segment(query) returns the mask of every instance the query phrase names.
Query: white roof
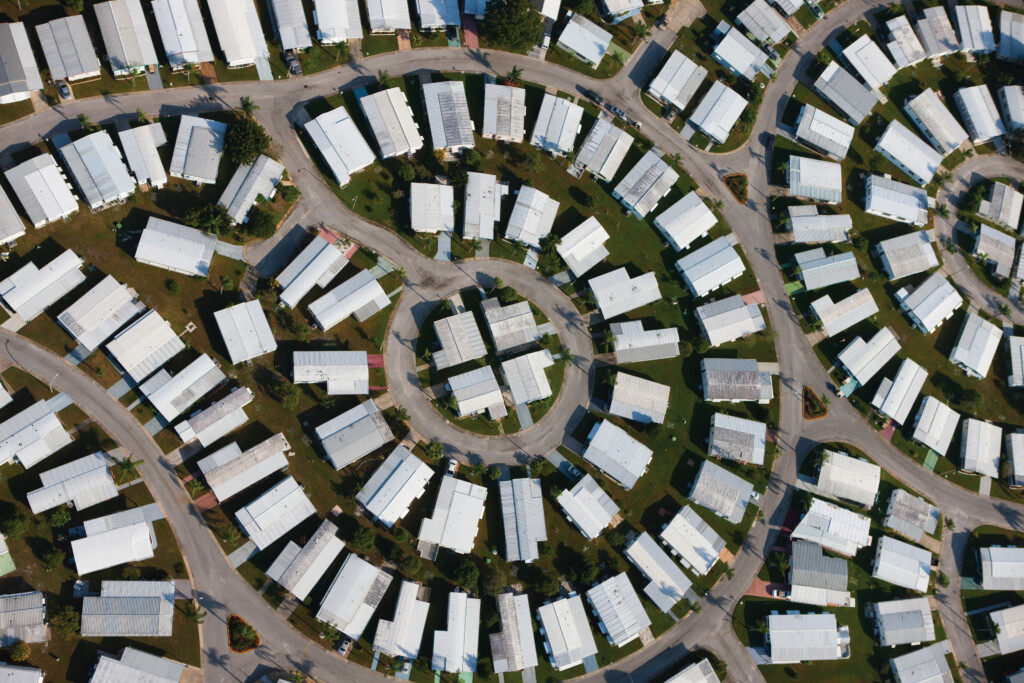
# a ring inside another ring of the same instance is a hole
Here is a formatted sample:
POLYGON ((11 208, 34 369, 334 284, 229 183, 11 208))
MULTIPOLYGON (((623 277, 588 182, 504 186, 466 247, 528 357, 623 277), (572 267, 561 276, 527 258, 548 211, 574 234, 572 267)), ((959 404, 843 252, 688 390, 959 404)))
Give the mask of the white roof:
POLYGON ((1007 338, 1008 349, 1010 357, 1010 372, 1007 380, 1009 385, 1013 387, 1019 387, 1024 386, 1024 337, 1020 336, 1012 336, 1007 338))
POLYGON ((665 613, 669 613, 673 606, 681 599, 694 599, 691 581, 671 558, 646 531, 634 539, 625 549, 624 554, 650 582, 643 588, 646 595, 665 613))
POLYGON ((501 631, 490 635, 490 641, 494 671, 500 673, 519 670, 536 666, 538 662, 532 624, 528 595, 506 592, 495 597, 500 617, 501 631))
POLYGON ((868 116, 875 105, 879 102, 878 95, 839 65, 838 61, 832 61, 824 70, 814 84, 814 88, 839 111, 844 114, 849 122, 854 125, 858 125, 868 116))
POLYGON ((586 616, 586 612, 581 596, 573 594, 569 597, 550 602, 538 608, 537 613, 553 668, 558 671, 578 665, 586 658, 597 654, 598 650, 586 616))
POLYGON ((796 138, 816 149, 821 150, 833 158, 845 159, 853 137, 854 128, 846 122, 811 105, 804 104, 800 111, 797 122, 796 138))
POLYGON ((812 310, 821 322, 825 330, 826 336, 831 337, 876 314, 879 309, 869 289, 861 289, 844 299, 834 302, 829 295, 825 295, 811 303, 812 310))
POLYGON ((565 155, 575 148, 575 139, 581 128, 581 122, 584 111, 582 107, 566 99, 558 97, 549 93, 545 93, 529 143, 554 155, 565 155))
POLYGON ((289 476, 247 505, 236 512, 236 517, 244 532, 256 545, 260 550, 265 549, 311 515, 317 514, 315 508, 303 492, 303 488, 293 477, 289 476))
POLYGON ((231 306, 214 313, 214 317, 232 363, 237 364, 273 352, 278 348, 265 314, 258 299, 243 303, 231 306))
POLYGON ((460 591, 449 592, 447 630, 435 630, 431 669, 436 671, 476 673, 477 655, 480 632, 480 619, 481 599, 471 598, 465 593, 460 591))
POLYGON ((56 415, 45 400, 40 400, 0 424, 0 462, 6 463, 16 458, 25 469, 29 469, 61 448, 71 443, 71 438, 56 415))
POLYGON ((806 251, 795 253, 794 258, 801 270, 799 275, 808 290, 814 290, 853 280, 861 277, 854 252, 841 252, 830 256, 820 247, 806 251))
POLYGON ((240 66, 254 63, 261 58, 266 58, 269 54, 254 0, 208 0, 208 6, 220 46, 228 66, 240 66))
POLYGON ((70 81, 85 77, 96 76, 100 74, 100 65, 82 14, 58 18, 45 23, 36 24, 36 30, 50 74, 52 79, 66 79, 70 81))
POLYGON ((935 272, 908 295, 903 295, 901 303, 908 311, 911 318, 918 328, 927 334, 932 333, 963 304, 963 300, 951 283, 945 278, 941 272, 935 272))
POLYGON ((507 224, 505 238, 511 241, 518 241, 539 248, 541 239, 549 234, 556 216, 559 203, 543 192, 533 187, 523 186, 518 192, 517 197, 507 224))
POLYGON ((128 165, 136 180, 140 184, 148 184, 153 187, 161 187, 167 183, 167 175, 157 148, 165 145, 167 141, 162 125, 157 122, 131 128, 118 129, 118 134, 128 165))
POLYGON ((1008 462, 1011 464, 1012 473, 1009 481, 1010 485, 1018 487, 1022 485, 1022 480, 1024 480, 1024 432, 1015 432, 1006 434, 1005 443, 1008 462))
POLYGON ((938 94, 932 89, 928 89, 918 95, 907 100, 904 108, 908 116, 917 126, 935 149, 945 156, 967 141, 968 137, 967 133, 948 109, 939 98, 938 94))
POLYGON ((343 550, 346 544, 337 536, 337 527, 329 520, 323 520, 317 530, 301 548, 291 540, 277 557, 267 571, 267 576, 280 584, 300 601, 305 599, 343 550))
POLYGON ((165 53, 172 68, 180 68, 186 65, 213 61, 214 57, 200 8, 197 0, 153 0, 152 5, 165 53))
POLYGON ((467 554, 472 552, 480 521, 483 517, 487 492, 486 488, 452 476, 443 476, 432 516, 423 518, 418 535, 419 540, 432 543, 459 553, 467 554))
POLYGON ((609 420, 603 420, 591 430, 587 446, 583 452, 582 457, 621 485, 625 489, 631 489, 646 471, 653 455, 652 451, 609 420))
POLYGON ((993 623, 1000 627, 996 637, 1000 653, 1005 655, 1024 649, 1024 605, 1019 605, 1014 607, 990 612, 989 617, 993 623))
POLYGON ((981 568, 981 584, 984 590, 1024 590, 1024 548, 1016 547, 984 547, 978 549, 981 568))
POLYGON ((519 405, 543 399, 552 395, 552 390, 545 372, 546 368, 554 365, 554 361, 548 349, 536 351, 502 362, 501 369, 510 391, 514 405, 519 405))
MULTIPOLYGON (((491 83, 486 83, 484 87, 484 107, 482 133, 483 137, 519 142, 523 140, 525 133, 525 120, 526 112, 525 89, 491 83)), ((472 14, 467 7, 467 14, 472 14)))
POLYGON ((708 525, 692 507, 684 505, 662 530, 659 536, 661 540, 684 565, 699 575, 706 575, 718 560, 726 545, 725 541, 708 525))
POLYGON ((933 58, 951 54, 960 50, 960 46, 946 10, 940 6, 925 8, 917 18, 915 29, 929 57, 933 58))
POLYGON ((206 277, 209 273, 210 266, 217 242, 217 237, 186 226, 156 217, 150 216, 136 248, 135 257, 137 261, 175 272, 206 277))
POLYGON ((902 362, 893 380, 883 379, 871 403, 881 412, 894 420, 897 424, 904 424, 914 403, 922 388, 928 373, 920 366, 908 358, 902 362))
POLYGON ((217 203, 225 207, 228 213, 236 223, 243 223, 249 210, 261 196, 268 200, 272 197, 285 169, 279 162, 265 155, 260 155, 253 164, 239 165, 217 203))
POLYGON ((391 33, 402 29, 407 30, 412 28, 411 20, 407 2, 403 0, 368 0, 366 4, 369 26, 371 33, 391 33))
POLYGON ((431 233, 445 232, 452 233, 455 229, 454 186, 430 183, 412 182, 410 186, 410 207, 411 227, 413 231, 431 233))
MULTIPOLYGON (((375 155, 344 106, 340 106, 304 123, 304 128, 329 168, 336 182, 341 186, 345 186, 350 180, 352 174, 365 168, 374 162, 375 155)), ((332 0, 337 4, 341 4, 344 0, 332 0)))
POLYGON ((1006 134, 1006 128, 1001 119, 993 98, 987 86, 982 85, 962 88, 955 93, 954 97, 972 140, 976 145, 1006 134))
POLYGON ((734 73, 752 81, 758 73, 767 67, 768 56, 755 44, 746 37, 741 30, 734 26, 729 28, 712 53, 713 58, 734 73))
POLYGON ((1003 9, 999 13, 1000 34, 997 52, 998 59, 1007 61, 1020 62, 1024 61, 1024 15, 1003 9))
POLYGON ((605 245, 609 238, 609 234, 595 217, 590 216, 563 237, 556 247, 557 254, 565 261, 573 275, 578 278, 607 257, 609 253, 605 245))
POLYGON ((870 544, 870 518, 847 509, 817 498, 812 498, 811 506, 792 532, 791 538, 814 542, 831 551, 847 556, 853 556, 861 548, 870 544))
POLYGON ((852 218, 847 214, 834 215, 820 213, 817 206, 809 205, 795 205, 788 208, 789 220, 794 242, 801 243, 828 242, 842 242, 849 241, 849 232, 852 228, 852 218))
POLYGON ((363 351, 293 351, 293 383, 326 383, 328 395, 369 395, 369 370, 367 353, 363 351))
POLYGON ((323 43, 332 44, 350 40, 360 40, 363 36, 358 0, 314 0, 314 20, 317 26, 317 39, 323 43))
POLYGON ((842 167, 838 163, 807 157, 791 155, 787 171, 787 181, 792 195, 829 203, 837 203, 842 201, 843 193, 842 167))
POLYGON ((697 662, 693 663, 666 681, 666 683, 721 683, 709 659, 705 658, 697 662))
POLYGON ((873 564, 872 577, 919 592, 927 592, 931 568, 932 554, 927 550, 887 536, 882 536, 878 542, 876 555, 873 564))
MULTIPOLYGON (((184 114, 180 119, 171 162, 168 171, 171 176, 184 178, 200 183, 216 183, 228 127, 226 123, 184 114)), ((230 0, 212 0, 211 11, 217 2, 230 0)))
POLYGON ((463 236, 467 238, 479 238, 493 240, 495 236, 494 226, 500 219, 502 198, 508 193, 508 184, 499 184, 496 175, 474 172, 469 172, 465 192, 463 236))
POLYGON ((903 489, 895 489, 890 498, 883 523, 886 528, 892 529, 915 541, 919 541, 924 534, 930 534, 934 532, 940 516, 939 510, 924 499, 903 489))
POLYGON ((902 69, 925 59, 927 55, 905 14, 888 20, 886 24, 890 38, 887 47, 897 67, 902 69))
POLYGON ((28 503, 34 515, 70 502, 76 509, 81 510, 118 496, 104 453, 93 453, 60 466, 40 473, 41 487, 27 494, 28 503))
POLYGON ((891 238, 878 243, 876 248, 879 253, 885 272, 894 280, 926 271, 939 265, 931 240, 929 233, 925 231, 917 231, 898 237, 891 238))
POLYGON ((715 81, 708 92, 702 99, 689 118, 689 122, 706 134, 715 142, 723 145, 728 138, 731 130, 748 104, 747 100, 720 81, 715 81))
POLYGON ((249 419, 243 408, 253 401, 254 395, 250 388, 242 386, 235 388, 226 396, 202 411, 195 413, 175 426, 175 431, 185 444, 197 439, 203 447, 208 447, 221 438, 246 423, 249 419))
POLYGON ((934 620, 928 598, 918 597, 874 603, 874 611, 879 643, 883 646, 891 646, 922 643, 935 640, 934 620))
POLYGON ((970 311, 965 320, 955 347, 950 355, 950 360, 963 368, 971 377, 982 378, 988 375, 995 353, 1002 338, 1002 331, 997 326, 970 311))
POLYGON ((442 349, 433 352, 433 361, 438 369, 442 369, 455 366, 482 357, 486 354, 486 348, 474 314, 470 310, 440 319, 434 322, 434 330, 442 349))
POLYGON ((711 418, 710 431, 708 439, 708 454, 712 457, 763 466, 767 442, 767 427, 765 423, 721 413, 714 413, 711 418))
POLYGON ((663 423, 669 406, 670 386, 618 371, 615 380, 609 413, 640 423, 663 423))
MULTIPOLYGON (((463 81, 452 80, 427 83, 422 86, 422 93, 430 127, 431 138, 434 149, 446 149, 457 150, 474 146, 474 125, 469 112, 463 81)), ((453 3, 455 9, 454 20, 439 23, 458 24, 459 15, 456 0, 416 0, 421 10, 421 25, 423 21, 422 9, 425 2, 443 3, 447 7, 449 3, 453 3)))
MULTIPOLYGON (((996 40, 993 30, 989 7, 981 5, 957 5, 954 10, 962 42, 962 49, 966 51, 990 53, 996 51, 996 40)), ((1003 10, 1000 14, 1006 14, 1003 10)))
POLYGON ((676 107, 680 111, 685 110, 707 75, 707 69, 697 64, 677 50, 673 50, 670 54, 668 59, 651 82, 647 91, 652 97, 676 107))
POLYGON ((27 214, 30 223, 36 227, 69 216, 78 210, 78 202, 55 159, 48 153, 33 158, 7 170, 5 174, 12 187, 13 193, 27 214))
POLYGON ((619 512, 617 504, 590 474, 587 474, 570 489, 564 491, 558 496, 557 501, 569 519, 587 539, 596 539, 619 512))
POLYGON ((882 369, 900 350, 900 345, 889 328, 880 329, 866 342, 860 337, 854 338, 837 356, 837 362, 862 386, 866 385, 868 381, 882 369))
POLYGON ((557 21, 561 6, 561 0, 541 0, 540 4, 539 13, 543 16, 557 21))
POLYGON ((392 441, 393 435, 383 415, 372 400, 368 400, 346 411, 316 428, 316 436, 335 469, 341 469, 378 448, 392 441))
POLYGON ((753 485, 747 481, 709 460, 702 460, 698 474, 691 488, 689 497, 692 502, 700 505, 735 524, 741 523, 750 498, 754 491, 753 485))
MULTIPOLYGON (((993 182, 988 198, 982 200, 978 209, 978 214, 991 220, 1015 232, 1020 222, 1020 218, 1024 204, 1024 195, 1005 183, 1001 182, 993 182)), ((982 225, 979 237, 988 236, 1001 242, 1003 246, 1013 245, 1014 238, 1001 232, 993 230, 986 225, 982 225)), ((1006 260, 1012 265, 1012 257, 1006 260)))
POLYGON ((948 641, 941 641, 889 660, 891 670, 901 683, 953 683, 954 679, 946 655, 952 653, 952 649, 948 641))
POLYGON ((495 347, 495 352, 500 355, 533 345, 541 336, 529 302, 522 301, 502 306, 496 298, 488 298, 480 305, 495 347))
POLYGON ((149 524, 144 521, 70 541, 77 573, 81 576, 97 571, 127 563, 141 561, 154 557, 153 546, 149 524))
MULTIPOLYGON (((363 96, 359 99, 360 107, 374 135, 382 158, 387 158, 409 154, 418 150, 423 146, 423 140, 404 93, 401 89, 394 87, 363 96)), ((375 3, 371 1, 367 6, 372 10, 375 3)), ((400 6, 407 7, 403 1, 400 6)), ((390 4, 392 0, 384 0, 390 4)))
POLYGON ((613 120, 604 114, 599 114, 589 131, 576 157, 576 164, 582 166, 599 179, 609 182, 614 178, 634 141, 632 136, 626 130, 615 125, 613 120))
POLYGON ((603 318, 607 320, 621 314, 626 313, 661 299, 661 295, 656 276, 653 272, 644 273, 634 278, 630 277, 625 267, 621 267, 613 271, 590 279, 588 285, 594 293, 603 318))
POLYGON ((879 489, 881 469, 875 464, 859 458, 852 457, 844 453, 828 450, 823 452, 815 492, 833 499, 852 502, 866 508, 872 508, 879 489))
POLYGON ((81 269, 85 261, 69 248, 41 268, 31 262, 27 263, 12 274, 0 282, 0 296, 8 306, 27 322, 32 320, 54 303, 86 280, 85 275, 81 269))
POLYGON ((417 599, 420 584, 407 581, 402 581, 393 620, 389 621, 383 618, 379 620, 372 647, 374 651, 378 651, 393 658, 416 660, 418 656, 430 603, 417 599))
POLYGON ((320 233, 275 277, 282 289, 279 299, 287 308, 295 308, 299 303, 315 286, 326 287, 349 262, 345 250, 349 243, 341 240, 331 242, 320 233))
POLYGON ((139 386, 139 392, 143 394, 166 421, 170 422, 226 380, 226 376, 207 354, 202 354, 187 366, 172 377, 166 370, 161 370, 139 386))
POLYGON ((874 148, 910 176, 914 181, 923 186, 929 183, 941 165, 942 156, 907 128, 897 121, 892 120, 874 148))
POLYGON ((325 331, 330 329, 350 315, 361 321, 366 319, 389 305, 390 300, 378 282, 370 271, 362 270, 311 303, 308 308, 319 326, 325 331))
POLYGON ((93 209, 124 199, 133 194, 136 188, 136 182, 130 174, 119 151, 106 131, 98 131, 62 146, 59 151, 80 191, 84 203, 93 209))
POLYGON ((132 69, 140 69, 145 66, 160 64, 148 28, 144 10, 139 0, 111 0, 93 5, 110 65, 115 74, 132 69))
POLYGON ((25 234, 26 230, 25 225, 7 194, 7 192, 0 186, 0 244, 5 244, 14 241, 25 234))
POLYGON ((709 302, 697 308, 695 314, 703 332, 712 347, 727 343, 765 329, 766 325, 758 303, 745 303, 741 295, 733 295, 720 300, 709 302))
POLYGON ((747 7, 738 14, 736 18, 737 22, 749 31, 759 42, 773 44, 781 42, 787 37, 792 30, 781 15, 764 0, 753 0, 747 7))
POLYGON ((679 355, 679 332, 677 328, 669 328, 645 330, 643 321, 629 321, 620 323, 612 323, 609 328, 613 338, 616 357, 616 362, 620 364, 675 357, 679 355))
POLYGON ((312 47, 312 41, 307 23, 304 9, 300 0, 269 0, 269 5, 276 34, 280 41, 283 50, 300 50, 312 47))
POLYGON ((840 632, 837 628, 836 616, 832 614, 810 614, 788 613, 767 615, 770 644, 770 656, 772 664, 840 659, 843 651, 840 632))
POLYGON ((156 310, 150 310, 126 328, 107 343, 107 349, 135 382, 140 382, 184 349, 185 345, 174 332, 169 323, 162 318, 156 310))
POLYGON ((317 619, 331 624, 347 636, 359 640, 393 579, 392 575, 377 567, 357 555, 350 553, 346 558, 328 590, 316 615, 317 619))
MULTIPOLYGON (((6 664, 0 664, 0 681, 7 683, 43 683, 44 677, 42 671, 36 668, 21 666, 14 666, 6 664)), ((94 681, 96 676, 93 676, 94 681)))
MULTIPOLYGON (((961 438, 960 469, 995 478, 999 477, 1000 452, 1002 443, 1002 430, 996 425, 967 416, 963 422, 961 438)), ((960 416, 947 408, 945 409, 953 415, 947 418, 950 423, 947 429, 952 433, 960 416)), ((952 435, 943 435, 947 448, 952 435)))
POLYGON ((506 415, 506 408, 504 399, 493 370, 490 366, 484 366, 448 378, 447 382, 458 404, 459 417, 474 415, 487 410, 493 420, 506 415))
POLYGON ((654 224, 661 232, 676 251, 686 250, 697 239, 708 234, 709 230, 717 224, 718 220, 713 211, 695 191, 691 191, 660 214, 654 220, 654 224))
POLYGON ((878 90, 888 82, 896 73, 896 68, 888 59, 877 44, 867 35, 863 35, 843 50, 843 56, 871 89, 878 90))
POLYGON ((672 188, 680 175, 661 157, 665 154, 658 147, 652 147, 629 171, 614 188, 613 194, 636 218, 644 218, 672 188))
POLYGON ((595 65, 599 64, 611 44, 612 34, 579 14, 571 11, 568 14, 568 21, 558 38, 557 44, 578 55, 586 61, 595 65))
POLYGON ((383 463, 377 469, 357 495, 357 501, 364 505, 371 515, 389 528, 406 514, 411 503, 422 495, 433 471, 428 465, 402 446, 397 446, 383 463))
POLYGON ((620 647, 638 637, 643 630, 650 627, 651 621, 627 575, 623 572, 609 578, 587 591, 587 598, 597 614, 599 622, 603 625, 608 639, 612 645, 620 647))
POLYGON ((284 435, 279 433, 263 441, 244 452, 233 442, 213 453, 200 459, 197 464, 207 484, 221 503, 288 466, 286 453, 291 447, 284 435))
POLYGON ((548 539, 546 528, 541 484, 539 479, 523 478, 500 480, 499 487, 505 542, 505 557, 507 562, 520 561, 529 563, 539 558, 538 544, 548 539))

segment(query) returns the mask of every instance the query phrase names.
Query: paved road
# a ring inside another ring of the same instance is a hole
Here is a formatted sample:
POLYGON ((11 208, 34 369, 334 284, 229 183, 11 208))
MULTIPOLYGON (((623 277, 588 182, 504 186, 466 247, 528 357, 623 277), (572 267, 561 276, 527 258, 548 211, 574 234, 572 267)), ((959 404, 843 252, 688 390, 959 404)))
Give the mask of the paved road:
MULTIPOLYGON (((924 470, 877 437, 846 402, 834 402, 830 418, 806 424, 801 421, 798 392, 805 383, 823 392, 828 379, 800 331, 778 275, 765 203, 768 190, 763 146, 795 78, 832 34, 881 3, 849 0, 805 34, 768 89, 749 145, 734 153, 714 156, 696 151, 638 101, 636 87, 645 83, 668 39, 664 31, 612 81, 601 81, 525 57, 476 50, 432 49, 382 55, 313 76, 261 85, 239 83, 79 100, 37 114, 4 127, 4 140, 34 141, 76 128, 80 112, 101 123, 120 116, 134 117, 137 109, 168 115, 226 108, 249 94, 260 107, 259 116, 277 140, 284 142, 284 161, 305 196, 291 218, 295 223, 268 243, 247 249, 247 258, 266 273, 276 272, 292 253, 305 225, 324 220, 403 265, 410 279, 396 314, 388 357, 389 377, 402 376, 411 366, 410 326, 438 297, 464 285, 489 282, 495 274, 536 301, 546 283, 525 268, 503 261, 438 264, 419 255, 400 237, 341 210, 301 148, 291 140, 290 119, 312 97, 370 82, 380 68, 394 75, 441 69, 504 73, 515 65, 524 68, 524 78, 573 92, 592 87, 644 124, 644 133, 667 152, 681 154, 688 171, 708 195, 723 198, 723 215, 737 233, 768 300, 767 311, 776 335, 783 390, 779 445, 781 452, 763 504, 768 522, 757 522, 735 561, 733 579, 720 582, 710 593, 703 611, 677 624, 652 645, 587 679, 646 681, 698 646, 720 652, 739 681, 763 680, 733 634, 730 614, 762 563, 784 517, 799 460, 819 441, 844 440, 872 454, 889 472, 941 505, 962 530, 984 522, 1018 527, 1024 507, 978 497, 924 470), (719 178, 739 170, 751 178, 751 201, 740 207, 727 196, 719 178)), ((276 618, 262 599, 226 564, 215 540, 192 509, 152 440, 130 414, 95 383, 57 357, 19 337, 0 331, 6 354, 36 376, 47 377, 61 371, 53 386, 66 392, 131 453, 147 461, 142 470, 175 529, 211 615, 203 629, 209 680, 244 680, 258 663, 306 670, 327 680, 336 676, 338 661, 276 618), (227 657, 223 623, 228 606, 248 618, 264 635, 265 646, 253 658, 227 657)), ((547 312, 572 350, 584 358, 568 372, 566 394, 578 400, 563 400, 548 419, 524 435, 524 440, 501 446, 459 433, 443 435, 467 458, 486 447, 488 459, 511 459, 545 445, 563 430, 568 409, 577 410, 592 361, 580 321, 568 301, 559 298, 547 312)), ((968 664, 967 680, 981 680, 980 664, 965 628, 956 593, 939 592, 943 618, 958 658, 968 664)), ((416 425, 434 412, 410 394, 405 401, 416 425)), ((345 667, 345 680, 376 680, 376 675, 358 667, 345 667)), ((959 574, 947 548, 942 566, 955 585, 959 574)), ((24 142, 17 142, 0 151, 0 159, 24 142)), ((959 533, 946 543, 958 544, 959 533)))

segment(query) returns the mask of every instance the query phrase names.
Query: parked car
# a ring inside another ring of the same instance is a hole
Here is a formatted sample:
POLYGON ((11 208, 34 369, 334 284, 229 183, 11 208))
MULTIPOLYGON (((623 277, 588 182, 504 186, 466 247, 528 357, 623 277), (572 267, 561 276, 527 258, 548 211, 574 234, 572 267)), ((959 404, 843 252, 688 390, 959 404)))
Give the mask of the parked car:
POLYGON ((623 119, 627 118, 624 111, 614 105, 608 104, 607 109, 618 117, 623 119))
POLYGON ((584 89, 584 96, 591 100, 596 104, 600 106, 604 102, 603 97, 594 91, 589 89, 584 89))
POLYGON ((458 41, 458 30, 456 26, 450 25, 446 27, 446 38, 450 41, 458 41))
POLYGON ((778 589, 773 589, 771 592, 772 597, 781 599, 785 599, 789 598, 789 592, 784 590, 778 589))
POLYGON ((339 641, 335 649, 337 652, 343 656, 345 656, 351 647, 353 642, 350 637, 342 637, 339 641))
POLYGON ((71 99, 71 93, 69 88, 66 82, 62 80, 56 82, 56 86, 59 94, 61 98, 66 100, 71 99))
POLYGON ((542 40, 542 48, 546 50, 550 48, 551 36, 545 33, 542 40))
POLYGON ((295 55, 290 53, 282 53, 283 59, 291 75, 301 76, 303 74, 301 66, 295 55))
POLYGON ((655 24, 658 29, 663 29, 668 27, 668 20, 667 16, 663 14, 663 15, 659 17, 655 24))
POLYGON ((458 471, 459 465, 458 461, 454 458, 449 457, 447 462, 445 476, 450 476, 454 477, 458 471))

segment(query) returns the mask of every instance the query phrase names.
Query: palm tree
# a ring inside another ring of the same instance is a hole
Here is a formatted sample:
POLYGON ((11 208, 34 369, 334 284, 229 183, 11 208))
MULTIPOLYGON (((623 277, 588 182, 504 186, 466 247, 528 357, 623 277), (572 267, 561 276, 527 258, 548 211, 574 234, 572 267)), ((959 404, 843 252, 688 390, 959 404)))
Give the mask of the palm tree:
POLYGON ((645 40, 651 36, 651 30, 645 21, 641 20, 636 23, 635 32, 638 40, 645 40))
POLYGON ((406 408, 402 406, 397 407, 396 415, 400 421, 405 422, 409 420, 409 414, 406 408))
POLYGON ((198 70, 198 65, 194 63, 188 62, 184 64, 183 68, 186 78, 186 83, 190 85, 190 80, 192 73, 198 70))
POLYGON ((78 115, 77 120, 82 127, 87 130, 91 130, 93 124, 90 119, 86 114, 82 113, 78 115))
POLYGON ((523 72, 523 70, 517 66, 513 66, 511 70, 506 74, 505 79, 508 84, 517 84, 523 72))
POLYGON ((401 280, 405 281, 407 278, 407 270, 402 267, 397 267, 394 272, 399 276, 401 280))
POLYGON ((378 70, 377 80, 382 87, 386 87, 387 84, 390 78, 387 70, 378 70))
POLYGON ((188 482, 188 486, 192 495, 197 494, 203 487, 203 483, 199 479, 193 478, 188 482))
POLYGON ((565 365, 572 361, 573 356, 571 350, 562 342, 556 350, 557 356, 556 362, 562 365, 565 365))
POLYGON ((504 287, 504 283, 502 279, 495 276, 491 290, 492 292, 496 290, 502 289, 504 287))
POLYGON ((260 108, 259 106, 253 103, 251 97, 246 95, 241 97, 239 110, 240 109, 245 117, 250 118, 253 116, 254 112, 260 108))
POLYGON ((202 610, 194 600, 187 602, 184 611, 189 620, 196 624, 203 624, 207 615, 208 616, 207 612, 202 610))
POLYGON ((140 124, 144 124, 148 122, 148 116, 144 110, 138 107, 136 114, 137 120, 140 124))
POLYGON ((137 467, 145 461, 134 461, 130 453, 126 458, 119 460, 115 458, 115 463, 120 467, 120 471, 118 479, 119 484, 125 481, 135 480, 139 475, 137 467))
POLYGON ((221 535, 222 540, 229 545, 233 545, 237 543, 240 538, 240 532, 233 524, 229 524, 224 530, 221 535))

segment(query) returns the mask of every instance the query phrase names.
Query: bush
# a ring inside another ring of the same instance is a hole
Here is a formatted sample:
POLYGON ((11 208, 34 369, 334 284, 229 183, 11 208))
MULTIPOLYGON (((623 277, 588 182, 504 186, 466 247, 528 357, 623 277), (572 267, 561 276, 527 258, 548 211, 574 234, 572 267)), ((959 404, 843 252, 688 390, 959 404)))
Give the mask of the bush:
POLYGON ((51 571, 59 567, 64 561, 66 556, 65 552, 56 547, 51 547, 42 554, 42 564, 47 571, 51 571))
POLYGON ((8 648, 9 659, 14 662, 24 662, 31 656, 31 649, 29 645, 22 641, 17 641, 8 648))
POLYGON ((77 634, 80 620, 78 612, 71 605, 65 605, 58 608, 53 614, 49 615, 49 621, 52 628, 53 632, 62 638, 67 639, 73 637, 77 634))
POLYGON ((442 458, 444 450, 443 445, 437 441, 432 441, 427 444, 424 450, 427 458, 433 461, 437 461, 442 458))
POLYGON ((482 160, 479 152, 474 148, 470 148, 462 152, 462 163, 468 168, 472 170, 478 169, 482 165, 482 160))
POLYGON ((298 199, 301 193, 295 185, 285 185, 280 188, 281 199, 288 203, 293 203, 298 199))
POLYGON ((364 526, 360 526, 353 535, 351 546, 353 550, 359 553, 369 553, 375 545, 376 535, 370 528, 364 526))
POLYGON ((71 514, 66 505, 61 505, 50 514, 49 519, 50 526, 54 528, 60 528, 71 522, 71 514))
POLYGON ((180 285, 177 281, 172 279, 168 279, 165 284, 168 291, 173 294, 178 294, 180 291, 180 285))
POLYGON ((404 182, 410 182, 414 180, 416 176, 416 172, 414 167, 411 164, 403 162, 398 168, 397 177, 404 182))
POLYGON ((261 239, 266 239, 274 235, 277 221, 271 212, 261 207, 257 206, 250 210, 248 218, 244 225, 245 232, 251 236, 261 239))
POLYGON ((401 561, 400 570, 407 575, 415 575, 419 573, 423 567, 419 557, 413 554, 410 554, 401 561))
POLYGON ((136 566, 128 566, 123 569, 121 576, 122 580, 135 581, 142 579, 142 572, 140 568, 136 566))
POLYGON ((592 194, 588 193, 583 196, 581 203, 584 207, 588 209, 594 209, 597 205, 597 200, 592 194))
POLYGON ((5 516, 0 522, 0 529, 6 537, 16 539, 21 537, 29 530, 31 523, 28 517, 20 511, 14 511, 5 516))
POLYGON ((205 206, 192 208, 185 212, 182 222, 186 225, 213 235, 219 235, 230 231, 234 224, 234 220, 227 212, 227 208, 218 203, 212 203, 205 206))
POLYGON ((395 538, 396 542, 401 543, 408 543, 411 538, 411 535, 409 531, 403 527, 399 527, 394 533, 395 538))
POLYGON ((475 589, 479 580, 479 569, 473 560, 466 558, 456 567, 453 577, 456 583, 468 590, 475 589))

